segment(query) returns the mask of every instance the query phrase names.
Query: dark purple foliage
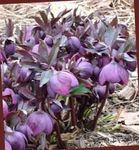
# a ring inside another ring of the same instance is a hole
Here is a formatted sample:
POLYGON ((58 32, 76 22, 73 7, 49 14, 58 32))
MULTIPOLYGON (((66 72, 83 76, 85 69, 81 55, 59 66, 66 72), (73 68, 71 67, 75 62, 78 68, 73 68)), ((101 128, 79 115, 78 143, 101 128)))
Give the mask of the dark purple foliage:
MULTIPOLYGON (((41 146, 44 149, 52 143, 51 139, 57 134, 59 145, 63 145, 60 138, 60 132, 63 133, 70 132, 71 126, 76 126, 86 128, 95 127, 107 97, 115 91, 117 84, 127 84, 129 80, 129 72, 135 71, 137 66, 135 54, 136 54, 136 50, 135 39, 130 36, 127 25, 119 24, 116 17, 111 21, 106 18, 102 19, 100 15, 96 21, 94 15, 85 16, 77 13, 78 8, 73 10, 73 11, 65 9, 55 16, 51 11, 50 6, 44 11, 39 11, 40 16, 33 16, 35 23, 22 28, 18 35, 14 35, 13 31, 14 27, 13 22, 9 19, 6 25, 6 40, 2 41, 3 44, 0 45, 0 63, 3 69, 3 90, 2 94, 3 98, 3 112, 5 124, 10 130, 9 132, 5 127, 5 140, 6 150, 25 150, 30 145, 39 150, 41 146), (92 112, 92 108, 97 106, 97 108, 93 110, 94 120, 90 119, 89 127, 87 123, 89 119, 88 112, 92 112), (10 37, 16 37, 16 41, 15 39, 10 37)), ((62 150, 66 148, 61 146, 62 150)))

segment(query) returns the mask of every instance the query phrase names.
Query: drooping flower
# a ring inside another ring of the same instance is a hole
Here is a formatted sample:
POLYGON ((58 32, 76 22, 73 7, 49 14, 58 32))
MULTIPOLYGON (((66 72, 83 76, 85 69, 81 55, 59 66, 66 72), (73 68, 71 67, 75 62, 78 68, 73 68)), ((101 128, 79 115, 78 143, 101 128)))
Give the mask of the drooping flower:
POLYGON ((32 71, 25 67, 21 67, 23 68, 19 68, 18 76, 17 81, 18 82, 29 82, 27 81, 31 80, 33 73, 32 75, 32 71))
POLYGON ((15 104, 17 103, 17 96, 11 88, 5 88, 3 92, 2 93, 3 98, 4 97, 11 96, 12 103, 15 104))
POLYGON ((71 88, 77 86, 79 84, 77 79, 76 78, 71 72, 65 71, 55 71, 51 78, 50 79, 47 85, 47 87, 49 95, 53 97, 56 93, 57 94, 65 96, 69 94, 71 88))
POLYGON ((22 133, 28 138, 30 138, 32 134, 32 130, 30 128, 27 124, 18 124, 16 127, 16 131, 18 131, 22 133))
POLYGON ((20 132, 16 131, 12 131, 10 132, 6 132, 5 137, 6 140, 8 141, 12 148, 12 150, 25 150, 26 146, 26 142, 27 140, 24 134, 20 132))
POLYGON ((4 46, 4 50, 6 57, 8 57, 14 54, 15 54, 16 50, 16 46, 15 42, 11 39, 10 38, 6 40, 4 46))
POLYGON ((73 36, 69 37, 69 38, 66 43, 66 48, 68 52, 69 53, 73 53, 71 52, 75 53, 79 51, 81 46, 81 42, 80 41, 77 37, 73 36))
POLYGON ((127 84, 129 79, 129 74, 127 70, 122 66, 116 62, 114 61, 111 62, 102 68, 102 69, 99 76, 99 81, 100 85, 103 85, 107 83, 107 82, 110 83, 114 83, 127 84))
POLYGON ((12 150, 12 148, 10 144, 6 139, 5 141, 5 150, 12 150))
POLYGON ((79 74, 82 78, 87 79, 92 76, 93 70, 93 65, 84 58, 82 57, 80 58, 79 58, 75 64, 74 70, 75 69, 79 71, 79 74))
POLYGON ((44 132, 48 135, 51 134, 52 130, 53 132, 53 121, 50 115, 49 114, 42 111, 37 111, 32 113, 28 116, 27 121, 28 122, 26 122, 28 126, 29 126, 32 131, 33 135, 35 136, 43 132, 44 132))
POLYGON ((2 101, 3 107, 3 115, 5 119, 6 117, 7 116, 9 112, 7 102, 6 104, 5 100, 2 101))
POLYGON ((58 113, 62 111, 63 107, 61 103, 57 100, 53 100, 50 105, 51 108, 54 113, 58 113))
MULTIPOLYGON (((95 86, 94 89, 94 90, 99 97, 100 100, 104 98, 105 98, 106 89, 106 85, 100 86, 102 85, 97 84, 96 88, 95 86)), ((110 84, 109 87, 109 94, 111 94, 115 91, 115 87, 114 84, 110 84)))

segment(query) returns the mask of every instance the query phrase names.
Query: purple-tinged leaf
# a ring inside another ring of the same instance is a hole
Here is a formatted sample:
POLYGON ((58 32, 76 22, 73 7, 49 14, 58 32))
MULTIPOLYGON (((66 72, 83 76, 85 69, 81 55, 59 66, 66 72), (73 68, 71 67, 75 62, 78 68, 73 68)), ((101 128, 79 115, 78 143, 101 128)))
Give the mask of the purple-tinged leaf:
POLYGON ((13 23, 11 19, 7 19, 9 20, 5 20, 6 28, 6 33, 7 37, 9 37, 13 36, 14 23, 13 23))
POLYGON ((39 11, 39 13, 45 25, 47 26, 48 20, 48 15, 47 17, 48 14, 44 12, 46 11, 39 11))
POLYGON ((50 52, 49 51, 47 46, 43 40, 40 40, 38 51, 41 56, 45 59, 46 59, 46 63, 48 60, 48 56, 50 52))
POLYGON ((34 16, 30 17, 32 18, 42 27, 46 26, 45 25, 43 21, 40 17, 34 16))
POLYGON ((25 87, 20 87, 18 93, 22 95, 26 98, 30 100, 35 100, 36 98, 32 92, 30 90, 25 87))
POLYGON ((110 23, 111 26, 117 26, 118 22, 117 15, 115 18, 114 17, 110 23))
POLYGON ((54 62, 56 60, 59 49, 59 45, 61 44, 61 39, 58 39, 54 45, 53 46, 51 51, 49 55, 48 62, 50 68, 51 66, 54 62))

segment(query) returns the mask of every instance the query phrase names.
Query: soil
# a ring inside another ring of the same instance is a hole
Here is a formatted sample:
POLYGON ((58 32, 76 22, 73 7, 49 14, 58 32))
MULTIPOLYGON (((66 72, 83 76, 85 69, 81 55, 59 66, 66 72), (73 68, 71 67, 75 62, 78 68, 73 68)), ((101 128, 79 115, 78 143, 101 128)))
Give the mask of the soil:
MULTIPOLYGON (((130 84, 125 87, 118 86, 116 92, 108 98, 108 99, 102 114, 99 120, 99 122, 95 132, 82 130, 74 134, 72 133, 68 133, 62 136, 66 143, 68 147, 78 147, 82 148, 91 147, 116 146, 127 145, 139 145, 139 122, 135 122, 134 114, 131 113, 139 113, 139 98, 137 94, 137 72, 135 71, 131 76, 130 84), (129 114, 133 117, 126 119, 125 116, 129 114), (122 89, 123 93, 119 91, 122 89), (126 112, 124 117, 124 112, 126 112), (120 116, 123 115, 123 117, 120 116), (132 88, 132 93, 131 91, 132 88)), ((88 14, 92 12, 97 13, 98 11, 110 19, 112 19, 116 13, 119 22, 123 22, 127 24, 129 29, 129 33, 133 36, 135 36, 134 12, 133 0, 79 0, 71 2, 62 2, 62 4, 59 2, 55 2, 51 3, 52 10, 56 13, 60 10, 68 6, 68 9, 79 6, 80 10, 85 13, 88 14)), ((35 22, 30 16, 37 15, 38 10, 44 10, 50 3, 35 3, 33 4, 22 4, 4 5, 0 5, 0 13, 2 14, 0 17, 0 37, 4 37, 5 22, 4 21, 5 19, 10 18, 13 20, 16 25, 21 26, 35 22)), ((139 116, 135 115, 137 117, 139 116)))

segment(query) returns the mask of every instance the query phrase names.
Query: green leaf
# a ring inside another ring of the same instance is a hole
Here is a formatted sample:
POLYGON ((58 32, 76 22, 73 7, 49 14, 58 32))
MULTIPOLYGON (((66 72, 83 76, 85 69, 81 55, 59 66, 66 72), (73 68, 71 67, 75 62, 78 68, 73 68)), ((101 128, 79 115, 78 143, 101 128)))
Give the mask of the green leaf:
POLYGON ((66 40, 67 42, 67 37, 63 35, 61 39, 60 45, 58 46, 62 47, 65 46, 66 40))
POLYGON ((104 35, 104 39, 105 43, 106 44, 111 47, 112 47, 117 38, 119 34, 119 29, 114 28, 110 26, 107 28, 107 30, 104 35))
POLYGON ((88 88, 84 87, 81 83, 80 85, 71 89, 70 94, 73 95, 83 95, 88 93, 92 93, 91 92, 88 88))
POLYGON ((52 75, 52 71, 50 70, 42 72, 40 82, 40 87, 41 87, 47 83, 52 75))
POLYGON ((84 115, 85 118, 89 118, 92 114, 93 113, 92 109, 89 108, 85 110, 84 115))

